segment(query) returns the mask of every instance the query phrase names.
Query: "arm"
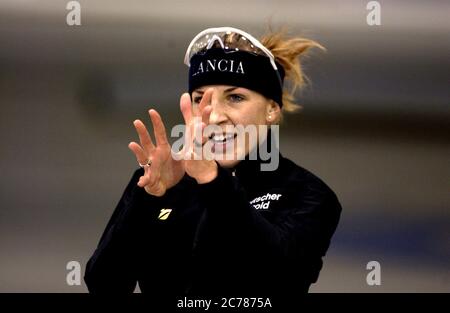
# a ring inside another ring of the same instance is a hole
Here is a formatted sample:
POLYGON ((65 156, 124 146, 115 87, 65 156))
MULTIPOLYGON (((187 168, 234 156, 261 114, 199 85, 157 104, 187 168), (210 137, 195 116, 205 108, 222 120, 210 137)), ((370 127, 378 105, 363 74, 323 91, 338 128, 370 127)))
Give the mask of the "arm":
POLYGON ((139 164, 146 164, 140 169, 136 170, 124 192, 101 238, 96 250, 87 264, 84 278, 90 293, 115 292, 130 293, 134 291, 138 277, 142 250, 140 244, 144 235, 143 231, 151 220, 148 215, 152 208, 161 208, 165 200, 170 197, 166 195, 171 187, 177 185, 184 175, 184 170, 182 162, 171 157, 171 152, 165 132, 165 127, 159 114, 154 110, 148 110, 152 122, 157 145, 154 145, 145 125, 139 119, 133 122, 140 139, 140 145, 135 142, 130 142, 129 147, 135 155, 139 164))
POLYGON ((143 173, 143 169, 138 169, 134 173, 101 237, 100 241, 93 255, 90 259, 87 264, 84 278, 88 288, 89 292, 94 293, 117 292, 115 293, 132 293, 136 286, 139 263, 138 249, 141 237, 141 233, 145 217, 143 207, 143 196, 151 202, 146 202, 157 206, 158 199, 145 193, 145 191, 137 186, 138 179, 143 173))

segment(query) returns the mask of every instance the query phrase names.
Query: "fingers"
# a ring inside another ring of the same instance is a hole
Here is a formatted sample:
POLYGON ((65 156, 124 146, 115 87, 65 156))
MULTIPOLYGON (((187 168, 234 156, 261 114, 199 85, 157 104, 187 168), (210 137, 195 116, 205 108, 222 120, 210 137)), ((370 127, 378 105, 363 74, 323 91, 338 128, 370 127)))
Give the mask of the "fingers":
MULTIPOLYGON (((137 159, 137 162, 141 164, 145 164, 148 162, 148 158, 146 153, 145 152, 138 144, 134 142, 130 142, 128 146, 130 150, 134 153, 137 159)), ((149 170, 150 166, 144 166, 144 175, 140 177, 140 178, 137 185, 140 187, 144 187, 149 184, 150 175, 150 171, 149 170)))
POLYGON ((139 181, 138 182, 138 186, 144 188, 142 187, 146 187, 150 182, 150 178, 152 174, 153 174, 150 166, 145 166, 144 169, 144 175, 140 177, 139 181))
POLYGON ((165 127, 162 121, 161 117, 157 111, 153 109, 151 109, 150 111, 149 109, 149 114, 152 121, 154 132, 155 137, 157 145, 168 145, 168 141, 167 139, 165 127))
POLYGON ((205 126, 209 124, 210 116, 212 111, 212 107, 211 105, 207 105, 202 111, 202 124, 206 125, 205 126))
POLYGON ((146 152, 138 144, 134 142, 130 142, 128 146, 129 148, 135 155, 138 163, 142 164, 146 164, 148 161, 148 157, 146 152))
POLYGON ((187 93, 185 93, 181 96, 180 101, 180 109, 182 113, 186 125, 188 125, 190 123, 192 116, 192 111, 190 95, 187 93))
POLYGON ((214 89, 212 88, 208 88, 203 95, 202 99, 199 105, 198 112, 199 116, 201 115, 205 107, 211 103, 212 96, 214 89))
POLYGON ((204 95, 203 94, 202 100, 199 106, 199 110, 201 115, 201 126, 200 130, 203 135, 202 138, 202 143, 206 142, 210 134, 206 134, 205 135, 204 130, 209 123, 210 117, 212 110, 211 102, 212 96, 214 90, 211 88, 207 90, 206 91, 204 95))
POLYGON ((144 187, 150 191, 151 191, 160 180, 160 173, 158 159, 156 159, 152 162, 152 166, 144 166, 144 175, 139 178, 138 185, 140 187, 144 187))
MULTIPOLYGON (((151 166, 143 166, 144 170, 144 175, 140 177, 137 185, 145 189, 149 194, 160 195, 164 194, 165 190, 164 184, 161 180, 161 162, 159 153, 158 153, 144 124, 139 120, 135 120, 133 123, 138 133, 140 139, 141 145, 135 142, 130 142, 128 146, 131 151, 135 154, 137 161, 141 164, 147 164, 149 157, 152 157, 152 161, 151 166)), ((152 123, 157 146, 164 146, 168 144, 165 127, 160 116, 157 111, 150 109, 149 113, 152 123)))
POLYGON ((164 185, 161 181, 161 175, 160 171, 155 168, 151 166, 146 166, 144 175, 140 177, 138 182, 138 186, 145 189, 149 194, 155 195, 159 195, 163 194, 165 189, 164 185))
MULTIPOLYGON (((146 164, 148 160, 147 155, 142 148, 138 144, 133 141, 128 144, 128 148, 134 153, 139 164, 146 164)), ((136 184, 140 187, 145 187, 149 182, 149 174, 150 174, 149 170, 150 166, 144 166, 144 175, 140 177, 138 183, 136 184)))
MULTIPOLYGON (((131 151, 135 154, 138 163, 143 164, 147 164, 149 158, 155 150, 155 147, 147 130, 144 124, 139 120, 135 120, 133 123, 138 133, 140 139, 141 145, 135 142, 130 142, 128 146, 131 151)), ((140 187, 144 187, 149 188, 153 182, 154 184, 158 171, 156 168, 157 164, 156 160, 152 160, 152 166, 144 166, 144 175, 140 177, 137 185, 140 187)), ((152 120, 154 127, 158 127, 161 131, 161 125, 163 131, 165 131, 160 118, 156 112, 156 120, 154 117, 152 120)), ((162 140, 157 136, 161 136, 160 134, 156 135, 157 132, 155 130, 155 135, 158 145, 162 140)), ((165 142, 163 138, 162 143, 165 142)))
POLYGON ((143 149, 147 155, 150 155, 151 153, 155 148, 150 136, 145 126, 142 121, 136 119, 133 123, 135 127, 137 132, 143 149))
POLYGON ((149 175, 147 174, 148 170, 148 167, 144 167, 144 175, 140 177, 138 182, 137 185, 142 188, 148 185, 149 179, 149 175))

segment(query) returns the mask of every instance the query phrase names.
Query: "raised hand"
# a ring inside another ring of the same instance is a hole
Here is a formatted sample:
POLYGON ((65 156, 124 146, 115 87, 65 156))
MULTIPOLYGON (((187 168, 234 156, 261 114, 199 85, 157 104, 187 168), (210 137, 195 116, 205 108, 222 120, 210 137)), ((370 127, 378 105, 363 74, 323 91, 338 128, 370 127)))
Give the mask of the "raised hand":
POLYGON ((139 178, 138 186, 144 188, 147 193, 156 196, 163 196, 167 190, 175 185, 181 180, 185 173, 183 160, 175 160, 171 155, 171 148, 167 140, 165 127, 160 116, 156 110, 150 109, 149 113, 153 126, 154 134, 156 141, 156 146, 154 145, 150 136, 143 122, 137 119, 133 123, 139 136, 140 141, 140 145, 135 142, 131 142, 128 146, 135 155, 139 163, 144 165, 145 174, 139 178))
POLYGON ((192 107, 191 100, 189 94, 186 93, 182 95, 180 102, 180 108, 184 118, 186 126, 186 139, 184 148, 182 152, 184 155, 185 160, 184 165, 186 173, 195 179, 200 184, 206 183, 212 181, 217 175, 218 170, 217 163, 210 158, 208 159, 203 153, 203 149, 196 149, 196 145, 203 145, 207 140, 203 133, 204 129, 208 124, 212 108, 210 104, 213 91, 213 89, 206 90, 198 107, 192 107))

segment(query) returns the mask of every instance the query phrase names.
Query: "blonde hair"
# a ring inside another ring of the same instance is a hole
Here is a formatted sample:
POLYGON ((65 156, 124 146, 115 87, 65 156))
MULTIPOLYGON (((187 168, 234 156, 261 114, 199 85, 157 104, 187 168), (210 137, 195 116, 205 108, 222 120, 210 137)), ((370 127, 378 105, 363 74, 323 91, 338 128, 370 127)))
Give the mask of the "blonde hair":
MULTIPOLYGON (((286 28, 276 32, 269 30, 259 41, 272 52, 275 57, 276 61, 282 65, 285 71, 285 86, 283 91, 282 100, 283 101, 282 112, 296 112, 303 108, 300 104, 296 103, 294 95, 297 89, 303 88, 309 81, 303 70, 301 61, 309 52, 311 48, 318 48, 325 51, 326 49, 321 45, 315 41, 300 37, 295 37, 289 38, 286 34, 286 28)), ((280 117, 282 120, 282 113, 280 117)))

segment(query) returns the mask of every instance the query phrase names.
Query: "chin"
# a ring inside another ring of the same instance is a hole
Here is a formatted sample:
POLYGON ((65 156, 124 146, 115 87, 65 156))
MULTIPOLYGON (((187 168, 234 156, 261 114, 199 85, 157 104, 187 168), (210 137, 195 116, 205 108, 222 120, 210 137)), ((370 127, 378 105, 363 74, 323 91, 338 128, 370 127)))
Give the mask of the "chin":
POLYGON ((218 164, 222 167, 227 168, 232 168, 238 164, 241 160, 216 160, 218 164))

